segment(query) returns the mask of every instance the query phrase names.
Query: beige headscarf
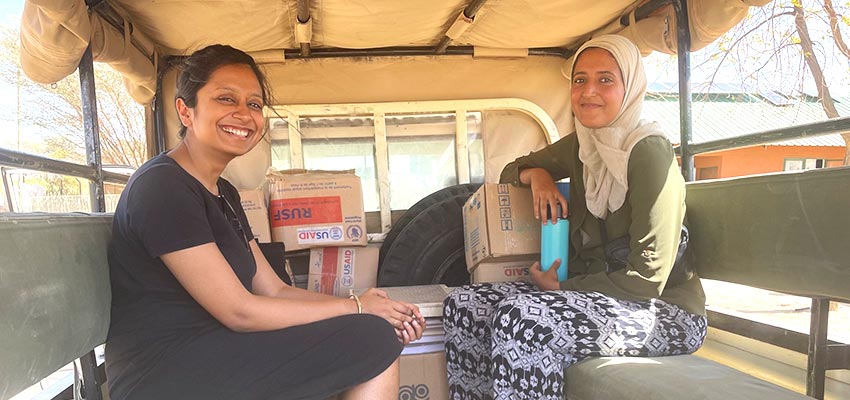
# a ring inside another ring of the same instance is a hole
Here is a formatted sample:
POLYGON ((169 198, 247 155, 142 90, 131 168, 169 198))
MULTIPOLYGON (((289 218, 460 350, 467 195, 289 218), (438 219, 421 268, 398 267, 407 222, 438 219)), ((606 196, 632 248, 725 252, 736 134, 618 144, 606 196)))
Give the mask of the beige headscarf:
POLYGON ((639 51, 633 43, 624 37, 616 35, 603 35, 589 41, 580 47, 573 60, 577 60, 580 54, 588 48, 593 47, 605 49, 611 53, 619 66, 625 85, 625 95, 622 107, 612 123, 605 127, 597 129, 589 129, 575 119, 577 137, 580 146, 579 157, 584 165, 583 177, 586 190, 585 194, 588 210, 598 218, 606 218, 608 213, 618 210, 624 203, 628 188, 628 163, 631 151, 637 142, 649 136, 657 135, 664 136, 658 124, 640 119, 646 87, 646 77, 639 51))

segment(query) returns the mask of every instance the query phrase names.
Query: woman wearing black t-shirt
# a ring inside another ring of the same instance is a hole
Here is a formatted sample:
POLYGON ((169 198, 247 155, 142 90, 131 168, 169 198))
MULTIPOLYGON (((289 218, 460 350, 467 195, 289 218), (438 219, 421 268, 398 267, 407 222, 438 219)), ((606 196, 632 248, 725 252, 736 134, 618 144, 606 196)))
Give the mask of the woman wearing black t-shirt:
POLYGON ((115 212, 109 258, 113 297, 112 320, 105 354, 111 399, 116 400, 155 399, 322 399, 339 392, 349 399, 396 399, 398 388, 398 357, 403 345, 421 337, 425 323, 416 305, 390 300, 383 291, 371 289, 358 298, 346 299, 309 292, 288 286, 279 279, 255 243, 235 188, 219 176, 230 160, 251 150, 263 138, 265 123, 262 109, 269 103, 266 79, 250 56, 229 46, 216 45, 203 48, 187 58, 177 83, 176 106, 182 125, 178 147, 145 163, 128 182, 115 212))

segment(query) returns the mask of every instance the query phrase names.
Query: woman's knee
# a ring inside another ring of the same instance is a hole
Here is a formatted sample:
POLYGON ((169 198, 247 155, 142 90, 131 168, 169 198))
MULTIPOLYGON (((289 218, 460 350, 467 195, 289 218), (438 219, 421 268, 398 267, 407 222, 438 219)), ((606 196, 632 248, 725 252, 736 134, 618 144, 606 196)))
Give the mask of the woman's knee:
POLYGON ((499 303, 495 308, 492 318, 492 324, 494 329, 511 327, 524 320, 535 321, 546 317, 544 316, 551 311, 548 305, 547 297, 552 297, 549 293, 538 292, 536 293, 529 293, 517 294, 506 298, 499 303))
POLYGON ((494 330, 509 328, 522 318, 524 311, 524 305, 530 301, 531 297, 526 294, 522 294, 518 295, 512 296, 501 301, 496 307, 492 317, 492 325, 494 330))
POLYGON ((481 303, 479 288, 467 286, 462 286, 451 291, 444 301, 443 314, 444 320, 448 323, 454 322, 460 318, 471 309, 478 308, 479 303, 481 303))
POLYGON ((451 291, 448 295, 444 301, 444 305, 448 305, 450 304, 457 305, 469 302, 469 300, 476 296, 476 291, 474 288, 467 286, 461 286, 451 291))
POLYGON ((398 340, 394 329, 390 323, 380 317, 369 314, 357 314, 349 316, 351 319, 347 328, 348 333, 354 337, 373 338, 380 342, 397 342, 398 340))

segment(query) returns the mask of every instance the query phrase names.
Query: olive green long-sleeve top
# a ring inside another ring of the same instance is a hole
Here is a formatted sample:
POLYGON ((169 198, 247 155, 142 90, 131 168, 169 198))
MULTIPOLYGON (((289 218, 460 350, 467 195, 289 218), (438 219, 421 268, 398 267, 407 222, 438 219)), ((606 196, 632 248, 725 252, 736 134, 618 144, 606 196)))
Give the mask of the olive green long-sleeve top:
POLYGON ((630 251, 627 267, 610 273, 606 272, 599 220, 589 212, 586 206, 582 164, 578 155, 579 145, 576 134, 571 134, 541 150, 519 158, 505 167, 501 175, 501 182, 524 186, 519 179, 520 170, 539 167, 548 171, 556 181, 565 178, 570 178, 569 220, 570 224, 570 244, 569 279, 561 283, 562 290, 585 291, 597 291, 623 300, 639 301, 657 298, 676 305, 693 314, 705 315, 705 296, 698 277, 694 274, 692 278, 673 287, 665 287, 676 256, 681 229, 685 214, 685 186, 669 141, 662 136, 651 136, 643 139, 634 146, 628 164, 629 189, 623 206, 609 215, 605 222, 609 241, 630 234, 630 251))

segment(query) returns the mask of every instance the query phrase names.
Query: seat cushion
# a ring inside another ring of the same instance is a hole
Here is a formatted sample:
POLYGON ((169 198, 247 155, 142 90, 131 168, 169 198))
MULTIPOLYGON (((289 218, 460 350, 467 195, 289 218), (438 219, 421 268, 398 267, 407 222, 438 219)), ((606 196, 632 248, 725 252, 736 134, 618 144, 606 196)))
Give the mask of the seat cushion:
POLYGON ((759 379, 724 365, 693 355, 647 358, 619 357, 608 357, 587 359, 566 369, 566 398, 570 400, 620 400, 624 399, 683 400, 745 400, 760 399, 783 400, 810 400, 811 398, 768 382, 759 379))
POLYGON ((107 256, 107 248, 111 235, 111 215, 53 214, 0 214, 0 322, 0 399, 8 398, 105 342, 110 322, 111 291, 107 256))

